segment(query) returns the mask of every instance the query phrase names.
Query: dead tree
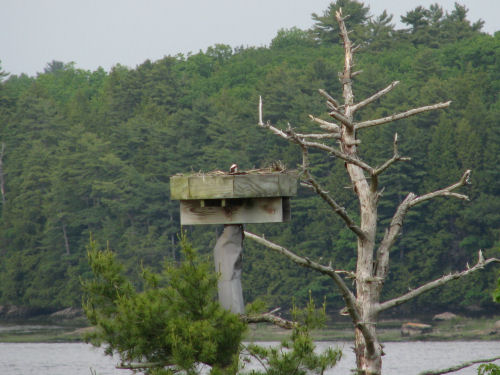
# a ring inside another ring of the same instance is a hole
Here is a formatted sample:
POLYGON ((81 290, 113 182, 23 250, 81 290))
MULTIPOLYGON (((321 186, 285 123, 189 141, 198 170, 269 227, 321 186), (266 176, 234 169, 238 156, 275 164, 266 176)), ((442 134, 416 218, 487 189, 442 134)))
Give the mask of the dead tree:
POLYGON ((386 117, 360 122, 354 120, 355 113, 390 92, 398 85, 397 81, 371 96, 355 104, 351 79, 360 72, 353 71, 353 55, 357 49, 350 41, 341 10, 336 15, 343 43, 345 56, 343 72, 338 74, 342 85, 343 105, 324 90, 319 90, 320 94, 326 98, 333 122, 326 121, 310 116, 324 132, 316 134, 299 134, 289 125, 284 131, 262 120, 262 100, 259 101, 259 125, 279 136, 299 146, 302 153, 302 163, 301 167, 302 185, 312 190, 323 199, 357 237, 357 263, 355 271, 339 271, 332 265, 322 265, 252 233, 244 232, 246 237, 284 255, 299 265, 315 270, 332 278, 334 282, 340 290, 346 305, 346 310, 353 322, 355 333, 355 349, 358 373, 366 375, 381 374, 383 349, 377 337, 376 326, 379 314, 383 311, 417 297, 423 293, 470 274, 493 262, 500 262, 497 258, 485 259, 480 250, 477 263, 473 267, 468 266, 464 271, 453 273, 439 278, 388 301, 381 301, 381 291, 388 274, 390 251, 400 233, 406 213, 416 205, 437 197, 446 197, 468 200, 467 196, 455 191, 468 183, 472 171, 466 170, 458 182, 439 190, 421 195, 409 193, 397 208, 381 242, 376 243, 377 219, 377 207, 381 192, 378 185, 379 176, 395 163, 409 159, 400 155, 398 151, 398 136, 394 135, 393 156, 377 168, 360 159, 357 152, 360 142, 356 136, 359 130, 388 123, 424 112, 447 108, 451 102, 445 102, 412 109, 386 117), (360 224, 354 220, 329 192, 325 190, 311 172, 308 151, 312 149, 321 150, 344 161, 351 182, 359 202, 360 216, 360 224), (351 291, 343 277, 355 278, 355 291, 351 291), (327 143, 328 139, 336 140, 340 146, 332 146, 327 143))
POLYGON ((6 198, 5 197, 5 184, 3 166, 3 159, 5 148, 5 143, 2 142, 1 146, 0 155, 0 191, 2 199, 2 205, 5 205, 6 198))

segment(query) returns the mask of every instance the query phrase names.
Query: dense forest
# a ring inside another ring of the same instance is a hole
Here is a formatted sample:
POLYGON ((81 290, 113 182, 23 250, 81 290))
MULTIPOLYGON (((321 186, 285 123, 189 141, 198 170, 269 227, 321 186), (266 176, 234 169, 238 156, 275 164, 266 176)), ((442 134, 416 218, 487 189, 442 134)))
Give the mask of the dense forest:
MULTIPOLYGON (((400 137, 400 153, 413 161, 396 165, 380 182, 385 188, 379 212, 382 229, 407 192, 424 193, 457 182, 465 169, 472 169, 472 184, 466 190, 471 202, 441 199, 425 204, 407 215, 404 231, 394 249, 389 283, 385 289, 387 298, 475 262, 479 248, 488 256, 500 256, 500 32, 490 35, 482 32, 482 21, 470 22, 466 8, 457 4, 447 13, 439 5, 411 9, 401 19, 407 28, 395 29, 389 14, 371 15, 369 8, 353 0, 338 0, 322 13, 312 15, 315 24, 310 30, 281 29, 267 47, 232 47, 218 44, 197 53, 164 57, 154 62, 148 60, 133 69, 117 64, 110 72, 77 70, 73 63, 51 62, 35 77, 0 72, 0 304, 28 306, 44 312, 81 304, 81 279, 88 277, 87 247, 90 237, 116 251, 134 280, 142 264, 157 269, 163 260, 178 260, 179 207, 169 196, 169 177, 179 172, 221 170, 237 162, 241 169, 264 166, 281 159, 291 170, 300 162, 298 149, 256 126, 258 96, 263 95, 265 118, 282 127, 288 122, 305 131, 315 129, 307 114, 324 117, 326 106, 317 89, 340 94, 337 72, 341 69, 343 53, 332 12, 342 5, 354 40, 361 48, 357 56, 356 98, 365 98, 393 81, 402 81, 395 91, 362 113, 367 118, 376 118, 414 107, 452 99, 450 109, 403 120, 378 132, 364 131, 360 151, 366 160, 379 165, 392 155, 392 137, 396 130, 400 137)), ((292 202, 291 223, 248 226, 252 230, 313 259, 329 259, 338 268, 355 269, 355 237, 313 193, 302 188, 292 202)), ((340 296, 334 292, 330 280, 300 268, 248 240, 245 244, 243 285, 246 301, 262 298, 271 306, 289 307, 293 297, 305 302, 310 292, 319 300, 326 296, 328 310, 342 308, 340 296)), ((396 313, 412 314, 448 310, 466 313, 494 312, 491 294, 499 271, 492 267, 462 281, 437 290, 399 308, 396 313)), ((311 155, 315 174, 354 216, 358 209, 341 160, 334 163, 320 153, 311 155)), ((190 240, 201 253, 209 256, 221 227, 186 227, 190 240)))

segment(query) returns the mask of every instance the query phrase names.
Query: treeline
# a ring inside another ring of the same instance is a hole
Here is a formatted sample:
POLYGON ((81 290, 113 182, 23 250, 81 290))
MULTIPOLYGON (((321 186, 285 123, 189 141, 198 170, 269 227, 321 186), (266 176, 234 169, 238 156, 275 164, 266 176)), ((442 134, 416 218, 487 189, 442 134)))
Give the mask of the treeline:
MULTIPOLYGON (((341 91, 337 73, 341 68, 343 55, 332 13, 341 5, 353 30, 352 39, 362 46, 357 57, 356 98, 363 99, 396 80, 402 81, 396 91, 363 112, 364 119, 384 116, 413 107, 452 99, 450 109, 400 121, 397 125, 360 133, 362 156, 375 165, 391 157, 393 132, 400 135, 400 152, 413 160, 395 165, 381 182, 385 189, 379 214, 382 224, 388 223, 397 204, 411 191, 419 194, 452 184, 468 169, 473 169, 472 185, 467 190, 472 202, 441 199, 420 207, 407 216, 405 227, 393 253, 387 297, 395 296, 428 280, 475 263, 479 248, 492 257, 499 254, 500 206, 500 32, 494 36, 481 32, 482 22, 469 22, 466 8, 458 5, 449 13, 436 5, 412 9, 402 19, 408 28, 395 30, 387 13, 370 17, 369 8, 353 0, 338 0, 320 15, 312 14, 316 24, 309 30, 280 30, 268 47, 233 48, 219 44, 197 54, 169 56, 155 62, 147 61, 133 69, 118 65, 109 72, 77 70, 73 64, 54 61, 35 77, 2 74, 0 86, 0 204, 0 304, 24 305, 49 310, 81 304, 80 279, 89 276, 86 251, 90 236, 117 252, 134 280, 141 264, 155 268, 164 260, 178 259, 179 205, 169 199, 169 177, 175 173, 228 168, 234 161, 243 169, 267 165, 278 159, 293 169, 299 162, 299 150, 256 126, 258 96, 263 95, 265 119, 284 127, 288 122, 306 132, 315 130, 307 114, 328 118, 324 102, 317 92, 320 87, 335 95, 341 91)), ((250 228, 313 259, 322 259, 340 269, 355 269, 355 238, 318 198, 303 189, 292 202, 292 223, 254 226, 250 228)), ((247 301, 262 297, 272 306, 289 306, 293 297, 304 301, 310 291, 319 300, 326 296, 329 309, 343 307, 328 278, 319 277, 254 244, 245 243, 244 286, 247 301)), ((410 313, 459 309, 477 310, 492 307, 491 294, 498 273, 492 269, 426 295, 399 310, 410 313)), ((342 162, 313 153, 314 173, 354 216, 358 211, 342 162)), ((219 227, 187 227, 191 241, 206 255, 212 250, 219 227)))

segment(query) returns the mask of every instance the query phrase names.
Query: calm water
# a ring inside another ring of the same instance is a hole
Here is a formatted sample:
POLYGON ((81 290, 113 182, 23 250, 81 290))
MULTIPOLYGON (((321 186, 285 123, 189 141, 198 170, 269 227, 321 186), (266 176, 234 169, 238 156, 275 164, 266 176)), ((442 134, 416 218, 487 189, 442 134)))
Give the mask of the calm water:
MULTIPOLYGON (((0 343, 0 375, 91 375, 91 369, 95 371, 97 375, 129 375, 129 371, 115 369, 115 365, 118 360, 104 356, 101 350, 95 349, 89 345, 81 343, 48 344, 44 343, 29 344, 15 343, 0 343)), ((384 375, 413 375, 427 369, 440 369, 468 360, 498 356, 500 352, 500 342, 407 342, 405 343, 386 343, 385 348, 386 355, 384 359, 384 375)), ((325 348, 330 345, 339 346, 343 349, 343 360, 328 374, 350 375, 350 370, 354 365, 354 355, 351 350, 352 344, 339 342, 331 343, 318 343, 319 348, 325 348)), ((475 366, 455 373, 459 375, 470 375, 477 374, 475 366)))

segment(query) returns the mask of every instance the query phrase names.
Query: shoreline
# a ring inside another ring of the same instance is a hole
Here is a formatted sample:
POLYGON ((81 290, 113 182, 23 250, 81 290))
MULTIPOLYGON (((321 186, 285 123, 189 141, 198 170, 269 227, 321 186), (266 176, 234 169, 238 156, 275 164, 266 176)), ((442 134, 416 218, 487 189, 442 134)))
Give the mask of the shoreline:
MULTIPOLYGON (((416 319, 396 319, 381 321, 378 325, 378 335, 381 342, 441 341, 500 341, 500 316, 484 318, 470 318, 460 317, 446 321, 425 322, 432 325, 432 331, 424 333, 417 333, 410 336, 401 336, 401 325, 409 321, 420 322, 416 319)), ((84 318, 56 321, 52 320, 38 321, 34 320, 22 321, 0 321, 0 343, 50 343, 73 342, 84 342, 84 335, 91 330, 84 318)), ((351 324, 344 322, 330 323, 323 329, 311 331, 315 341, 321 342, 328 341, 352 341, 354 337, 351 324)), ((263 323, 250 325, 244 341, 258 342, 273 341, 280 341, 287 337, 290 331, 263 323)))

